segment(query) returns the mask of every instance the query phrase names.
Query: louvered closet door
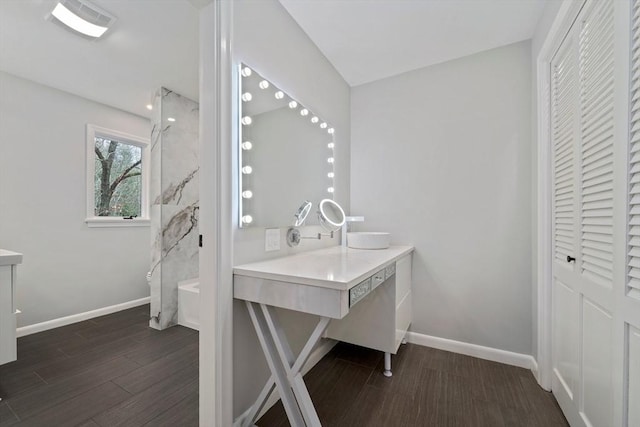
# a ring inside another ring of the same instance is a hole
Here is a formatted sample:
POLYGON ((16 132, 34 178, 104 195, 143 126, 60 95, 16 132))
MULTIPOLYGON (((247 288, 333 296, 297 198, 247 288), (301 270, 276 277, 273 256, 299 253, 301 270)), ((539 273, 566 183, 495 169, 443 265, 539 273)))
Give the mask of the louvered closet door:
POLYGON ((579 216, 579 189, 580 185, 579 164, 580 145, 579 141, 580 123, 579 100, 579 57, 577 49, 577 36, 575 31, 571 31, 556 54, 552 62, 551 77, 551 125, 553 184, 552 192, 554 261, 553 270, 553 330, 552 357, 554 373, 553 390, 565 414, 570 411, 576 412, 580 383, 579 340, 580 327, 579 320, 579 276, 575 261, 578 257, 580 225, 579 216))
POLYGON ((623 410, 622 418, 631 426, 640 426, 640 1, 636 0, 632 2, 631 16, 630 65, 630 83, 629 98, 630 112, 629 116, 628 175, 628 209, 627 238, 625 274, 625 283, 616 301, 622 330, 621 335, 625 344, 621 356, 623 377, 627 379, 627 386, 623 384, 622 399, 626 404, 623 410))
POLYGON ((627 1, 588 0, 552 62, 551 98, 553 159, 553 233, 554 255, 553 278, 553 392, 572 426, 640 426, 640 270, 640 38, 640 11, 627 1), (634 26, 633 47, 630 50, 630 25, 634 26), (633 67, 632 82, 629 82, 630 60, 633 67))

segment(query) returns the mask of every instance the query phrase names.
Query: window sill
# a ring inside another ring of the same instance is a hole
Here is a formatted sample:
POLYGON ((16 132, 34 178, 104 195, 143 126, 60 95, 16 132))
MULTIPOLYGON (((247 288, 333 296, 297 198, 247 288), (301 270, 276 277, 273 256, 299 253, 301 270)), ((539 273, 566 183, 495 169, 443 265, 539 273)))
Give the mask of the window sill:
POLYGON ((147 218, 143 218, 125 219, 121 217, 91 217, 84 219, 88 227, 93 228, 121 227, 150 227, 150 220, 147 218))

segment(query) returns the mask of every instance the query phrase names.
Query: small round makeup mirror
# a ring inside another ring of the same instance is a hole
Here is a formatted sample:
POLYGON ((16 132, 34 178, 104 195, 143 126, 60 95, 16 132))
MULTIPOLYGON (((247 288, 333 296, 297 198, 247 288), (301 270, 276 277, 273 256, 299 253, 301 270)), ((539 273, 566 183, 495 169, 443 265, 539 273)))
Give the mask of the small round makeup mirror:
POLYGON ((304 200, 306 201, 302 204, 294 215, 295 219, 294 224, 295 228, 303 225, 312 207, 312 203, 310 201, 304 200))
POLYGON ((344 211, 338 203, 330 199, 323 199, 319 205, 318 215, 321 226, 326 230, 330 232, 336 231, 345 224, 346 217, 344 211))

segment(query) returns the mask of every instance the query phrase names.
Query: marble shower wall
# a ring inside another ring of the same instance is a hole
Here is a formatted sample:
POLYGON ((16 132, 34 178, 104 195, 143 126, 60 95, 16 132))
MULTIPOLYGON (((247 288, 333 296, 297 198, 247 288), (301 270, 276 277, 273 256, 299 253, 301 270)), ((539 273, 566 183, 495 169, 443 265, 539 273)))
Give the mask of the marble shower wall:
POLYGON ((198 236, 199 191, 198 175, 199 169, 198 152, 199 108, 197 103, 165 88, 161 88, 156 92, 153 105, 151 147, 151 180, 150 184, 151 216, 151 315, 150 326, 157 329, 163 329, 177 324, 178 312, 178 282, 199 277, 198 236))

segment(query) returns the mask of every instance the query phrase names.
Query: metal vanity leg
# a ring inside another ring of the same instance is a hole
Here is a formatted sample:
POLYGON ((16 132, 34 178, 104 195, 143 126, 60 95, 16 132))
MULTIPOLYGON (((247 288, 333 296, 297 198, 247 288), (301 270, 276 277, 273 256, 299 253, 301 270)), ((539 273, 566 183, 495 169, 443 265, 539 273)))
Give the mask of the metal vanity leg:
MULTIPOLYGON (((276 387, 276 383, 272 375, 263 388, 256 401, 252 406, 240 424, 241 427, 248 427, 255 426, 255 422, 257 421, 259 415, 270 396, 273 391, 276 387)), ((236 426, 235 422, 233 426, 236 426)))
POLYGON ((384 356, 384 370, 383 375, 387 377, 391 377, 392 376, 391 365, 391 353, 385 351, 384 356))
POLYGON ((248 416, 242 422, 242 426, 250 426, 254 424, 259 413, 274 388, 278 388, 285 411, 292 427, 322 427, 302 377, 301 369, 330 322, 330 318, 322 317, 297 358, 294 357, 285 334, 273 312, 272 308, 263 304, 252 303, 247 301, 248 310, 272 375, 249 412, 248 416))

